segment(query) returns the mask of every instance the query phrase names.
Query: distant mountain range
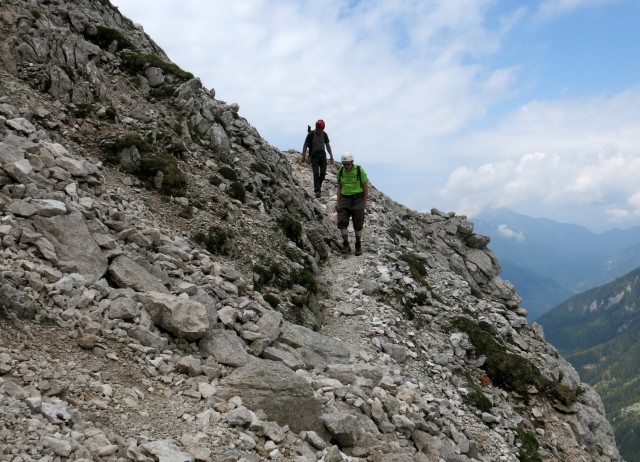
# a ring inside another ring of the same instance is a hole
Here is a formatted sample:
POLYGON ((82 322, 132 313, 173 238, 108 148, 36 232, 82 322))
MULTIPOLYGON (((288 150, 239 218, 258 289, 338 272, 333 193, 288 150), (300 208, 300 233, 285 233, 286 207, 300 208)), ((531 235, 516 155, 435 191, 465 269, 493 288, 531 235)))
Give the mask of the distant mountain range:
POLYGON ((613 425, 620 451, 627 462, 640 462, 640 439, 637 434, 640 429, 640 338, 638 334, 640 327, 640 267, 608 283, 572 297, 539 317, 537 321, 543 326, 546 339, 557 348, 564 357, 569 360, 579 373, 582 380, 594 386, 602 398, 608 418, 613 425))
POLYGON ((530 217, 518 214, 508 209, 501 208, 484 212, 472 218, 475 226, 474 232, 492 237, 489 247, 496 255, 503 269, 502 277, 514 283, 518 293, 523 299, 522 306, 529 311, 529 320, 534 320, 553 307, 575 294, 605 283, 640 266, 640 226, 625 230, 616 229, 596 234, 579 225, 559 223, 549 219, 530 217))

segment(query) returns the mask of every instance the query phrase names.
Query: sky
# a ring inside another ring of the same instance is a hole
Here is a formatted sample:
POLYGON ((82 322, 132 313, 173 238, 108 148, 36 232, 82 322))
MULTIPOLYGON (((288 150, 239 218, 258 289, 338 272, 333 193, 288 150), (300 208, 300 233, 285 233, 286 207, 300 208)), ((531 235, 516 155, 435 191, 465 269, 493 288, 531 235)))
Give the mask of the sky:
POLYGON ((595 232, 640 226, 640 0, 254 0, 110 0, 124 15, 140 25, 177 65, 196 76, 223 101, 240 105, 240 113, 268 143, 282 150, 301 150, 308 126, 323 118, 336 159, 347 150, 365 170, 373 186, 393 199, 419 212, 428 212, 433 207, 473 218, 485 208, 506 207, 520 214, 582 225, 595 232))

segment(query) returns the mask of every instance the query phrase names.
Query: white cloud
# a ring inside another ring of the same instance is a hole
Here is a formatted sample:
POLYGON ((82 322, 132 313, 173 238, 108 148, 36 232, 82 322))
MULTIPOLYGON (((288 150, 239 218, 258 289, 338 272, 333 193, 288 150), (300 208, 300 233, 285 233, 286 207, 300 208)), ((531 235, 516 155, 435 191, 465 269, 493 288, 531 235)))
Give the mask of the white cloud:
POLYGON ((521 242, 525 240, 525 234, 521 231, 516 231, 512 229, 506 224, 501 224, 498 228, 499 234, 506 238, 515 240, 521 242))
POLYGON ((542 216, 559 215, 560 210, 565 217, 582 217, 587 209, 593 215, 589 224, 594 226, 599 219, 593 210, 601 210, 610 220, 599 225, 620 225, 628 219, 640 217, 640 185, 637 180, 640 176, 640 159, 636 153, 602 152, 571 155, 548 154, 544 153, 526 154, 517 159, 509 159, 483 164, 477 168, 461 167, 452 173, 442 193, 459 204, 457 210, 473 215, 488 207, 506 207, 516 209, 526 206, 532 215, 542 216))

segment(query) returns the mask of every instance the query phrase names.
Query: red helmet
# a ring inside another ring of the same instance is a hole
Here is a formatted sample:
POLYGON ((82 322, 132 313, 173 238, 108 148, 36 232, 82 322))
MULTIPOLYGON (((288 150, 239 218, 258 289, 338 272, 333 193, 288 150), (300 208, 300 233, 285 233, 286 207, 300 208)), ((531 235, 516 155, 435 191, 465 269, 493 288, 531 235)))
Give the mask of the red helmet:
POLYGON ((318 119, 315 125, 317 129, 319 129, 324 130, 325 126, 325 124, 324 120, 320 119, 318 119))

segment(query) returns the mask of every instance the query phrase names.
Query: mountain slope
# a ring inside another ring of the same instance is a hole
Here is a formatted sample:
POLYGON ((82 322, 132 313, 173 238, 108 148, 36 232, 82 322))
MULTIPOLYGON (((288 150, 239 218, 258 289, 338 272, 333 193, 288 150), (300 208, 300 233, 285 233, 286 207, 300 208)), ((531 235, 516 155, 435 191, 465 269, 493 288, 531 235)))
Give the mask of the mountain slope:
MULTIPOLYGON (((299 153, 277 151, 241 116, 237 105, 215 100, 215 92, 170 62, 152 40, 104 0, 5 0, 0 3, 0 252, 0 458, 9 460, 216 461, 455 461, 621 460, 599 397, 545 339, 539 326, 529 326, 512 285, 498 277, 499 263, 465 217, 436 210, 422 215, 403 207, 372 187, 368 209, 364 257, 340 257, 339 234, 332 222, 332 195, 316 200, 309 192, 310 172, 296 162, 299 153)), ((327 182, 326 194, 335 192, 335 165, 327 182)))
POLYGON ((501 277, 513 283, 522 299, 522 303, 528 310, 530 320, 535 320, 542 314, 561 302, 573 295, 574 293, 556 283, 554 280, 542 276, 533 271, 515 264, 509 260, 501 258, 500 263, 503 269, 501 277))
POLYGON ((640 460, 640 447, 635 433, 640 426, 640 364, 638 360, 640 349, 637 333, 640 326, 640 268, 602 286, 588 290, 571 298, 540 317, 538 321, 544 326, 547 338, 576 368, 583 379, 595 387, 601 395, 608 415, 612 422, 621 451, 627 460, 633 462, 640 460))

